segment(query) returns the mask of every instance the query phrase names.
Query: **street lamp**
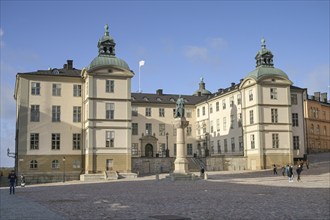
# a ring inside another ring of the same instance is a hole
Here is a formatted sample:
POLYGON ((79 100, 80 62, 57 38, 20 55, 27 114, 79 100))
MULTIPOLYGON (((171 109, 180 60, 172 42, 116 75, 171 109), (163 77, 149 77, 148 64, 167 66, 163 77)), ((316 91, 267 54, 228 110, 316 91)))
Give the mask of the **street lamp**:
POLYGON ((169 157, 169 153, 168 144, 168 137, 169 135, 167 131, 166 136, 166 157, 169 157))
POLYGON ((63 182, 65 182, 65 177, 66 179, 65 172, 65 164, 66 158, 64 157, 62 158, 63 164, 63 182))
POLYGON ((205 133, 205 140, 206 146, 205 153, 205 157, 208 157, 209 156, 208 141, 209 133, 205 133))

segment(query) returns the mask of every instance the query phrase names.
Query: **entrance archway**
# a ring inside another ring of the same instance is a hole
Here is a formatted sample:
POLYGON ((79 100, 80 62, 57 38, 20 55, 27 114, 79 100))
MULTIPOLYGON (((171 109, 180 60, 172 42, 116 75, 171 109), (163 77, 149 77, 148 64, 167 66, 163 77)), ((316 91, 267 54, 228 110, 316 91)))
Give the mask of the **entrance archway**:
POLYGON ((145 156, 148 157, 153 157, 153 146, 151 144, 147 144, 145 147, 145 156))

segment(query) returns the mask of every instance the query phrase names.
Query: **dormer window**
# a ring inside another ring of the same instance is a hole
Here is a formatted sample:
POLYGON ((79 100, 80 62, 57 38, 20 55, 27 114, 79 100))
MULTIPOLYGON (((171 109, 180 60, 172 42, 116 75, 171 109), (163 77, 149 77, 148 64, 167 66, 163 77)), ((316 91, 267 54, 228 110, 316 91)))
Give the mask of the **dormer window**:
POLYGON ((52 74, 57 75, 59 74, 59 70, 57 69, 53 69, 52 72, 52 74))
POLYGON ((171 103, 172 102, 175 102, 174 98, 170 98, 171 103))
POLYGON ((144 101, 148 101, 150 100, 146 97, 144 97, 143 99, 144 101))
POLYGON ((162 99, 158 97, 157 98, 156 100, 160 102, 162 101, 162 99))

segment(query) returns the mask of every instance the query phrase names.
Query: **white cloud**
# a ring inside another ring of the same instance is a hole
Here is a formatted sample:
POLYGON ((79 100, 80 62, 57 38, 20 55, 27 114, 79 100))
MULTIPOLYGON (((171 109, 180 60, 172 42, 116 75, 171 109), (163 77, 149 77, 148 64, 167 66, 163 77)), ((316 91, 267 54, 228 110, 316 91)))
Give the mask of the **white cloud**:
POLYGON ((205 65, 209 65, 214 67, 218 67, 220 63, 220 53, 221 53, 223 49, 227 47, 227 44, 225 40, 221 38, 208 38, 204 40, 204 45, 200 46, 193 45, 185 46, 183 49, 183 55, 188 58, 191 62, 205 65))
POLYGON ((0 48, 3 48, 4 44, 5 45, 2 39, 2 38, 4 34, 4 32, 2 28, 0 28, 0 48))
POLYGON ((308 94, 312 94, 315 92, 328 92, 329 94, 330 76, 330 70, 329 66, 325 65, 324 65, 314 68, 312 71, 308 72, 302 83, 303 83, 303 87, 306 87, 308 90, 308 94))

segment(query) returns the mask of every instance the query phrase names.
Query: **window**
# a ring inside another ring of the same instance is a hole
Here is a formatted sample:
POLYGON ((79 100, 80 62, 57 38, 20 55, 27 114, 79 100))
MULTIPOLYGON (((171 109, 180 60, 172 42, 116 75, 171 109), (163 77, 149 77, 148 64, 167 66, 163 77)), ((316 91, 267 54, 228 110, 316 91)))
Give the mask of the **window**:
POLYGON ((176 136, 177 134, 177 130, 174 126, 173 128, 173 136, 176 136))
POLYGON ((218 113, 219 109, 219 102, 216 102, 216 110, 218 113))
POLYGON ((311 124, 310 133, 312 133, 313 135, 314 131, 314 126, 315 125, 311 124))
POLYGON ((186 111, 185 109, 186 116, 187 118, 191 118, 192 116, 192 110, 191 109, 187 109, 186 111))
POLYGON ((132 143, 132 149, 131 152, 132 150, 132 155, 138 155, 138 143, 132 143))
POLYGON ((52 84, 52 95, 55 96, 61 96, 61 84, 52 84))
POLYGON ((165 136, 165 124, 159 124, 159 136, 165 136))
POLYGON ((30 163, 30 169, 37 169, 38 167, 38 162, 35 160, 31 160, 30 163))
POLYGON ((81 97, 81 85, 75 84, 73 86, 73 96, 76 97, 81 97))
POLYGON ((230 128, 233 129, 234 127, 234 123, 235 119, 234 115, 231 115, 230 117, 231 123, 230 124, 230 128))
POLYGON ((61 111, 61 107, 59 106, 52 106, 52 122, 60 122, 61 111))
POLYGON ((278 109, 271 109, 271 119, 272 123, 278 123, 278 109))
POLYGON ((148 106, 145 110, 145 116, 150 117, 151 117, 151 108, 149 107, 148 106))
POLYGON ((233 138, 235 137, 231 138, 231 151, 234 152, 235 152, 235 138, 233 138))
POLYGON ((226 117, 223 117, 223 130, 226 131, 226 117))
POLYGON ((114 81, 112 80, 106 80, 106 92, 109 93, 113 93, 114 91, 114 81))
POLYGON ((108 148, 113 148, 114 146, 114 142, 115 132, 113 131, 106 131, 106 142, 105 146, 108 148))
POLYGON ((275 100, 277 100, 277 88, 270 88, 270 99, 275 100))
POLYGON ((217 140, 217 150, 220 155, 221 152, 221 147, 220 140, 217 140))
POLYGON ((197 117, 200 117, 200 109, 198 107, 197 112, 197 117))
POLYGON ((228 152, 228 150, 227 139, 224 139, 224 152, 228 152))
POLYGON ((81 107, 79 106, 74 106, 73 109, 73 122, 81 122, 81 107))
POLYGON ((203 106, 202 109, 202 114, 204 117, 205 113, 205 106, 203 106))
POLYGON ((275 133, 276 134, 272 134, 272 147, 275 148, 279 148, 279 134, 275 133))
POLYGON ((51 141, 52 143, 52 150, 60 150, 60 134, 58 133, 54 133, 53 132, 51 141))
POLYGON ((176 115, 176 109, 173 109, 173 117, 177 116, 176 115))
POLYGON ((242 113, 238 113, 238 127, 242 127, 242 113))
POLYGON ((30 136, 30 150, 38 150, 39 148, 39 133, 31 133, 30 136))
POLYGON ((177 145, 175 143, 173 147, 174 152, 174 156, 178 155, 177 154, 177 145))
POLYGON ((324 135, 326 136, 327 134, 327 127, 325 126, 324 125, 323 134, 324 135))
POLYGON ((298 113, 292 113, 292 126, 294 127, 298 127, 299 126, 298 123, 298 113))
POLYGON ((186 130, 187 136, 191 136, 192 134, 192 129, 191 125, 189 125, 186 130))
POLYGON ((75 169, 77 169, 81 168, 81 161, 79 160, 74 160, 72 166, 73 164, 73 168, 75 169))
POLYGON ((165 112, 164 108, 159 108, 159 117, 165 117, 165 112))
POLYGON ((79 133, 74 133, 73 136, 73 150, 80 150, 81 146, 81 134, 79 133))
POLYGON ((239 136, 239 151, 242 152, 243 152, 244 149, 243 138, 242 136, 239 136))
POLYGON ((166 156, 165 147, 165 143, 160 143, 159 145, 160 157, 165 157, 166 156))
POLYGON ((39 122, 40 120, 40 106, 38 105, 31 105, 31 114, 30 118, 31 116, 30 121, 33 122, 39 122))
POLYGON ((188 145, 187 143, 187 155, 193 155, 193 146, 190 142, 188 145))
POLYGON ((226 110, 226 105, 225 98, 222 102, 223 111, 225 108, 226 110))
POLYGON ((138 123, 132 123, 132 135, 138 135, 138 123))
POLYGON ((40 83, 38 82, 32 82, 31 85, 31 95, 40 95, 40 83))
POLYGON ((138 116, 138 107, 132 106, 132 116, 138 116))
POLYGON ((106 119, 114 119, 114 112, 115 108, 114 103, 106 103, 106 119))
POLYGON ((213 112, 213 107, 211 103, 209 106, 209 111, 211 115, 213 112))
POLYGON ((53 160, 51 164, 52 169, 59 169, 60 167, 59 161, 57 160, 53 160))
POLYGON ((220 119, 217 119, 216 122, 216 127, 218 133, 220 130, 220 119))
POLYGON ((299 150, 299 146, 300 148, 299 144, 300 140, 299 142, 299 136, 293 136, 293 146, 294 150, 299 150))
POLYGON ((152 124, 150 123, 146 123, 146 135, 152 135, 152 124))
POLYGON ((230 97, 230 107, 233 107, 234 103, 234 97, 232 97, 234 96, 230 97))
POLYGON ((252 135, 250 135, 251 149, 255 149, 255 137, 252 133, 252 135))
POLYGON ((316 134, 320 134, 320 126, 318 124, 316 127, 316 134))
POLYGON ((213 125, 213 121, 210 121, 210 132, 213 133, 214 129, 213 125))
POLYGON ((293 105, 297 105, 298 103, 297 98, 297 94, 291 94, 291 104, 293 105))
POLYGON ((249 90, 249 101, 253 101, 253 95, 252 90, 249 90))
POLYGON ((250 119, 250 124, 253 124, 254 122, 254 116, 253 118, 254 114, 253 116, 253 110, 251 110, 249 111, 250 119))
POLYGON ((241 103, 241 94, 238 94, 237 97, 237 104, 240 105, 241 103))

